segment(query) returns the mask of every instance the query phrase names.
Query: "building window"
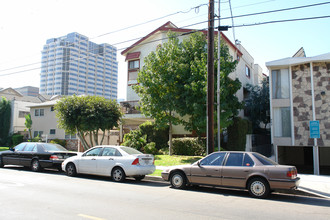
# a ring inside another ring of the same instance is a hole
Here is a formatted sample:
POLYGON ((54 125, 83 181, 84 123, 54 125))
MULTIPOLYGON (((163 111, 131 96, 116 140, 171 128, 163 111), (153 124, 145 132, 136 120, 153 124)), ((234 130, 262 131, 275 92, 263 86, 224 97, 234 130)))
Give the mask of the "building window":
POLYGON ((132 71, 134 72, 129 72, 128 78, 129 82, 131 80, 137 80, 138 74, 138 72, 136 71, 132 71))
POLYGON ((272 98, 275 99, 287 99, 290 97, 289 92, 289 70, 287 69, 283 69, 279 70, 273 70, 272 73, 272 98))
POLYGON ((129 65, 128 69, 135 69, 139 68, 140 63, 139 60, 135 60, 133 61, 129 61, 129 65))
POLYGON ((51 112, 55 111, 54 110, 54 106, 51 106, 51 112))
POLYGON ((288 107, 285 107, 281 108, 274 108, 273 127, 274 125, 274 136, 277 137, 291 137, 291 119, 290 108, 288 107))
POLYGON ((65 139, 76 139, 76 134, 72 135, 68 133, 65 133, 65 139))
POLYGON ((56 129, 50 129, 50 133, 51 135, 55 135, 56 133, 56 129))
POLYGON ((251 71, 249 67, 247 66, 246 65, 245 72, 247 77, 250 78, 251 74, 251 71))
POLYGON ((44 109, 35 109, 35 116, 44 116, 44 109))
POLYGON ((39 109, 35 109, 35 116, 39 116, 40 112, 39 114, 39 109))
POLYGON ((25 115, 28 115, 30 113, 26 111, 19 111, 19 118, 25 118, 25 115))
POLYGON ((33 136, 34 138, 39 136, 40 138, 42 136, 43 132, 44 131, 34 131, 34 135, 33 136))

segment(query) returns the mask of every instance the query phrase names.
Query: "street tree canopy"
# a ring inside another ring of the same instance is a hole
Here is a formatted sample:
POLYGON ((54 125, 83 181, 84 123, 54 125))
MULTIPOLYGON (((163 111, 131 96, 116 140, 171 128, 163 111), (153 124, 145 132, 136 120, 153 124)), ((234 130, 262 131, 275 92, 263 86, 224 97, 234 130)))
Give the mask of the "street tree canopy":
POLYGON ((270 122, 270 109, 269 88, 269 84, 267 80, 268 79, 264 79, 261 86, 257 85, 253 86, 249 84, 247 85, 247 89, 250 93, 248 97, 245 101, 245 106, 246 110, 248 113, 248 118, 251 120, 252 124, 254 130, 255 129, 259 128, 261 122, 262 123, 263 123, 265 129, 270 122))
POLYGON ((8 144, 8 139, 10 127, 11 111, 11 105, 10 101, 5 98, 6 97, 1 97, 0 100, 0 145, 4 145, 8 144))
POLYGON ((76 95, 63 98, 55 105, 56 115, 59 121, 59 127, 64 129, 67 132, 73 134, 77 133, 77 135, 81 142, 85 150, 96 145, 102 144, 105 136, 105 132, 117 127, 120 120, 122 116, 119 106, 114 100, 108 100, 103 97, 95 96, 77 96, 76 95), (100 142, 98 139, 98 134, 100 130, 104 133, 100 142), (87 143, 86 138, 88 134, 90 137, 90 143, 87 143))
MULTIPOLYGON (((175 34, 169 33, 167 42, 158 47, 156 51, 152 52, 145 58, 143 67, 138 74, 138 85, 133 88, 140 97, 140 109, 142 113, 155 119, 156 124, 162 126, 169 126, 170 153, 171 149, 172 125, 183 124, 188 131, 195 131, 199 134, 205 133, 206 129, 206 119, 207 65, 207 43, 205 35, 201 32, 192 34, 181 42, 175 34)), ((227 76, 235 70, 236 63, 229 54, 228 49, 225 45, 222 44, 221 57, 221 126, 224 128, 230 124, 232 118, 238 114, 238 109, 242 108, 242 104, 238 100, 235 94, 241 86, 240 81, 231 79, 227 76)))

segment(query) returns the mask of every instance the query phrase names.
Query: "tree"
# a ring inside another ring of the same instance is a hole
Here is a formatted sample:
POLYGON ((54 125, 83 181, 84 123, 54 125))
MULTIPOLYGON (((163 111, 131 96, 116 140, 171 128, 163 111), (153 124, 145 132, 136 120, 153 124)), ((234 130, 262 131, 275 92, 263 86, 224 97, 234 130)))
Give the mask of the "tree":
POLYGON ((54 106, 56 111, 56 116, 58 117, 59 127, 65 129, 65 131, 72 134, 76 133, 82 144, 84 149, 86 150, 95 145, 98 145, 103 143, 105 132, 112 129, 117 126, 122 116, 119 106, 114 100, 107 100, 103 97, 91 96, 78 96, 73 95, 62 99, 54 106), (100 142, 98 139, 98 135, 100 129, 104 133, 100 142), (90 143, 88 144, 86 140, 88 134, 90 138, 90 143))
POLYGON ((10 127, 11 113, 11 102, 9 101, 4 97, 2 97, 0 101, 0 145, 6 145, 8 141, 10 127))
POLYGON ((270 114, 269 116, 270 109, 269 88, 269 84, 267 79, 262 80, 262 86, 257 85, 253 86, 249 84, 247 85, 247 89, 250 93, 248 97, 245 101, 245 107, 248 114, 247 114, 252 123, 252 126, 254 130, 260 127, 260 123, 264 123, 264 130, 270 122, 270 114))
POLYGON ((161 127, 169 126, 169 152, 171 156, 172 142, 172 126, 180 123, 179 115, 175 114, 176 106, 180 97, 176 96, 177 92, 176 92, 179 81, 181 70, 178 66, 182 65, 181 58, 182 53, 181 46, 178 39, 173 34, 169 34, 169 41, 165 43, 154 52, 151 52, 145 59, 143 68, 138 74, 137 82, 138 81, 140 85, 138 85, 133 88, 141 98, 139 102, 141 112, 145 115, 154 118, 157 125, 161 127))
POLYGON ((31 116, 32 115, 29 114, 25 115, 25 126, 28 130, 29 131, 30 139, 32 139, 31 129, 32 127, 32 121, 31 116))
MULTIPOLYGON (((199 135, 206 132, 206 100, 207 92, 206 88, 207 80, 207 42, 205 36, 201 33, 194 33, 190 38, 183 41, 183 49, 185 52, 184 60, 185 66, 184 76, 181 77, 183 83, 178 86, 177 94, 181 96, 178 108, 175 110, 182 116, 189 115, 188 121, 182 121, 188 131, 196 131, 199 135)), ((242 108, 243 106, 235 95, 240 88, 241 84, 238 79, 233 80, 229 78, 229 74, 235 70, 238 61, 233 61, 233 60, 229 53, 229 49, 225 44, 221 44, 221 51, 220 60, 221 64, 220 79, 220 95, 221 103, 220 101, 221 116, 220 121, 221 129, 225 128, 232 124, 232 119, 238 114, 238 110, 242 108)), ((217 68, 217 56, 215 59, 215 69, 217 68)), ((217 54, 217 46, 214 53, 217 54)), ((217 86, 215 82, 215 92, 217 86)), ((216 95, 215 97, 214 103, 216 103, 216 95)))
MULTIPOLYGON (((204 33, 197 33, 191 34, 189 38, 184 40, 180 43, 177 37, 173 33, 168 33, 169 40, 155 51, 150 53, 144 60, 145 64, 142 69, 138 74, 138 85, 133 88, 140 97, 140 108, 142 113, 155 119, 156 124, 169 125, 169 133, 170 153, 172 145, 172 125, 183 124, 188 131, 195 131, 199 134, 205 133, 206 129, 206 99, 207 67, 207 42, 204 33)), ((221 57, 221 124, 223 128, 231 124, 231 119, 238 114, 238 109, 242 108, 242 104, 238 100, 235 94, 242 85, 238 80, 232 80, 227 76, 235 69, 237 61, 233 61, 226 46, 222 44, 221 57)))

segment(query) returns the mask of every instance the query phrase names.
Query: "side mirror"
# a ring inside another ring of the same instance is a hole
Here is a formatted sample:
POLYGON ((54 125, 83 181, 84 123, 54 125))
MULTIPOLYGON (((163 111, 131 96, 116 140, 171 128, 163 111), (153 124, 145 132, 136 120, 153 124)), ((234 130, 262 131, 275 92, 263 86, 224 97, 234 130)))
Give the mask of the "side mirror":
POLYGON ((197 164, 200 168, 201 166, 200 161, 198 161, 197 164))
POLYGON ((13 152, 15 152, 15 149, 13 148, 8 149, 13 152))

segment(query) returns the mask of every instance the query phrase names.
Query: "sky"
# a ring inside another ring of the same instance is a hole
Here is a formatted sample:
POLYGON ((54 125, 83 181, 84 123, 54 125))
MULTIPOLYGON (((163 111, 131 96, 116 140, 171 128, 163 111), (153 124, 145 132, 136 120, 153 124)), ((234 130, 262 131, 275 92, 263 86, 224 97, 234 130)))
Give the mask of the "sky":
MULTIPOLYGON (((60 37, 72 32, 77 32, 86 36, 95 43, 108 43, 117 47, 118 75, 118 99, 126 99, 127 65, 121 52, 142 37, 169 21, 175 24, 178 28, 185 27, 191 29, 207 29, 208 11, 208 0, 129 0, 123 1, 103 0, 0 0, 0 88, 31 86, 39 87, 40 82, 41 51, 47 39, 60 37)), ((303 46, 307 56, 310 57, 330 52, 330 18, 274 23, 261 25, 247 26, 264 22, 326 16, 330 16, 330 4, 253 16, 248 16, 230 19, 231 15, 236 16, 289 8, 327 2, 327 0, 220 0, 220 11, 221 25, 235 26, 224 33, 233 43, 237 38, 254 59, 254 62, 262 67, 264 73, 268 74, 265 64, 266 62, 293 56, 303 46)), ((218 1, 215 1, 215 14, 218 15, 218 1)))

